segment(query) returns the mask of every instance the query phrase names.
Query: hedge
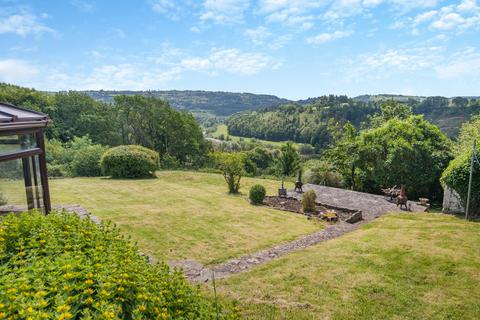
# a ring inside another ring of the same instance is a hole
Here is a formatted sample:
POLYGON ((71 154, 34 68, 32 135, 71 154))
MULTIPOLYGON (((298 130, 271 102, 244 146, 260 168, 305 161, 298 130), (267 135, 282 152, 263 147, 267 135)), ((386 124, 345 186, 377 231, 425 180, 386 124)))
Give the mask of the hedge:
POLYGON ((157 152, 141 146, 135 145, 124 145, 108 149, 103 155, 101 159, 101 166, 104 174, 113 178, 139 178, 152 177, 155 175, 155 171, 159 168, 159 155, 157 152))
MULTIPOLYGON (((38 213, 24 213, 20 215, 9 215, 0 219, 0 318, 15 319, 214 319, 217 315, 212 303, 200 295, 199 291, 188 284, 180 273, 172 270, 165 264, 151 264, 139 253, 137 248, 121 236, 117 228, 108 224, 99 226, 88 219, 80 219, 77 215, 65 213, 53 213, 46 216, 38 213)), ((223 319, 236 317, 236 315, 226 315, 220 310, 219 317, 223 319)))

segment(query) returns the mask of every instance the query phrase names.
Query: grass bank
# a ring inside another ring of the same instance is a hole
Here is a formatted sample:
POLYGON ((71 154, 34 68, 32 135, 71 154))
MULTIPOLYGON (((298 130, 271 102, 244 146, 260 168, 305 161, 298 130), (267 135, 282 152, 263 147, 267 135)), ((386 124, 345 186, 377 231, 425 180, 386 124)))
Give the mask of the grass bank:
POLYGON ((249 271, 218 282, 219 291, 227 299, 238 299, 247 319, 478 319, 480 315, 480 224, 440 214, 391 214, 376 220, 357 231, 299 252, 294 253, 249 271))
MULTIPOLYGON (((103 220, 112 220, 137 243, 143 251, 161 259, 193 259, 206 264, 218 263, 243 254, 260 250, 314 232, 324 225, 310 222, 303 216, 293 213, 283 212, 249 204, 246 197, 250 186, 256 183, 263 184, 271 195, 279 185, 279 181, 247 178, 242 179, 242 195, 229 195, 223 178, 220 174, 203 173, 187 171, 162 171, 157 173, 158 179, 127 180, 100 178, 79 178, 50 180, 52 200, 53 204, 79 204, 103 220)), ((10 203, 24 203, 23 181, 14 182, 0 181, 2 190, 7 194, 10 203)))

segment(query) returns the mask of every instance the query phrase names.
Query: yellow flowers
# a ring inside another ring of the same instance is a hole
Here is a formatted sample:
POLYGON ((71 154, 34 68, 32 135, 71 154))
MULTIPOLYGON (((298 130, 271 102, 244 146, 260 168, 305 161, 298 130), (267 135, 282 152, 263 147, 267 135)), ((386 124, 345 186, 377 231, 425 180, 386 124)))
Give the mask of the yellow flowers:
POLYGON ((72 273, 68 272, 64 274, 63 277, 67 280, 74 278, 76 276, 72 273))
MULTIPOLYGON (((137 249, 124 239, 116 239, 118 231, 93 226, 73 215, 64 216, 53 214, 48 216, 29 214, 20 218, 13 216, 5 219, 12 221, 12 226, 1 235, 14 245, 7 248, 0 242, 0 258, 7 263, 9 276, 0 275, 0 282, 4 292, 0 302, 0 320, 9 319, 49 319, 72 320, 86 313, 92 319, 115 320, 121 315, 139 320, 152 319, 167 319, 172 316, 168 311, 170 306, 184 314, 198 314, 200 318, 206 318, 192 308, 202 304, 201 309, 210 312, 208 303, 203 305, 202 297, 186 284, 182 276, 170 272, 168 267, 149 264, 138 254, 137 249), (84 243, 77 237, 81 235, 85 227, 92 236, 84 243), (76 234, 71 238, 62 234, 65 224, 71 224, 70 235, 76 234), (22 231, 26 226, 40 230, 29 230, 28 237, 22 231), (108 254, 99 247, 109 248, 108 254), (18 252, 26 253, 21 260, 18 252), (53 277, 44 277, 48 273, 52 273, 53 277), (71 250, 65 251, 66 246, 70 246, 71 250), (31 237, 32 233, 37 234, 36 238, 31 237), (45 249, 45 254, 40 253, 45 249)), ((3 219, 0 226, 5 227, 3 219)))
POLYGON ((56 310, 59 313, 65 312, 70 310, 72 308, 68 305, 60 305, 62 306, 58 306, 56 310))
POLYGON ((73 315, 71 313, 67 312, 62 314, 61 314, 58 319, 59 320, 69 319, 73 317, 73 315))
POLYGON ((102 313, 103 317, 108 320, 114 319, 115 315, 115 313, 111 311, 106 311, 102 313))
POLYGON ((94 290, 90 288, 86 289, 82 292, 85 294, 86 294, 90 295, 94 293, 94 290))
POLYGON ((43 290, 41 290, 37 292, 36 295, 40 297, 43 297, 47 295, 47 292, 43 290))

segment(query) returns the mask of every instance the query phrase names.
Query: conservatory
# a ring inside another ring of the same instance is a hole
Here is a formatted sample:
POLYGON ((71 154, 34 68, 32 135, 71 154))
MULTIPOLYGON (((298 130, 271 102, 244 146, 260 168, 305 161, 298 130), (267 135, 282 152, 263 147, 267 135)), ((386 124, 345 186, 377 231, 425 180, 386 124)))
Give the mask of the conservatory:
POLYGON ((44 135, 43 131, 49 122, 48 115, 15 106, 7 103, 0 102, 0 213, 5 212, 38 209, 46 213, 50 212, 51 208, 47 174, 44 135))

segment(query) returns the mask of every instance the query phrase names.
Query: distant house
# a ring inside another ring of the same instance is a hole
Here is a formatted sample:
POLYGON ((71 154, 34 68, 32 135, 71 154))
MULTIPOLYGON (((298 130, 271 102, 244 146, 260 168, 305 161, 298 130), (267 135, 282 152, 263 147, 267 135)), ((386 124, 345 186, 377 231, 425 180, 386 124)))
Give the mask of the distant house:
POLYGON ((446 213, 450 213, 454 214, 459 213, 464 213, 465 209, 461 203, 460 197, 458 193, 454 190, 447 186, 445 186, 444 191, 443 203, 443 207, 442 212, 446 213))

